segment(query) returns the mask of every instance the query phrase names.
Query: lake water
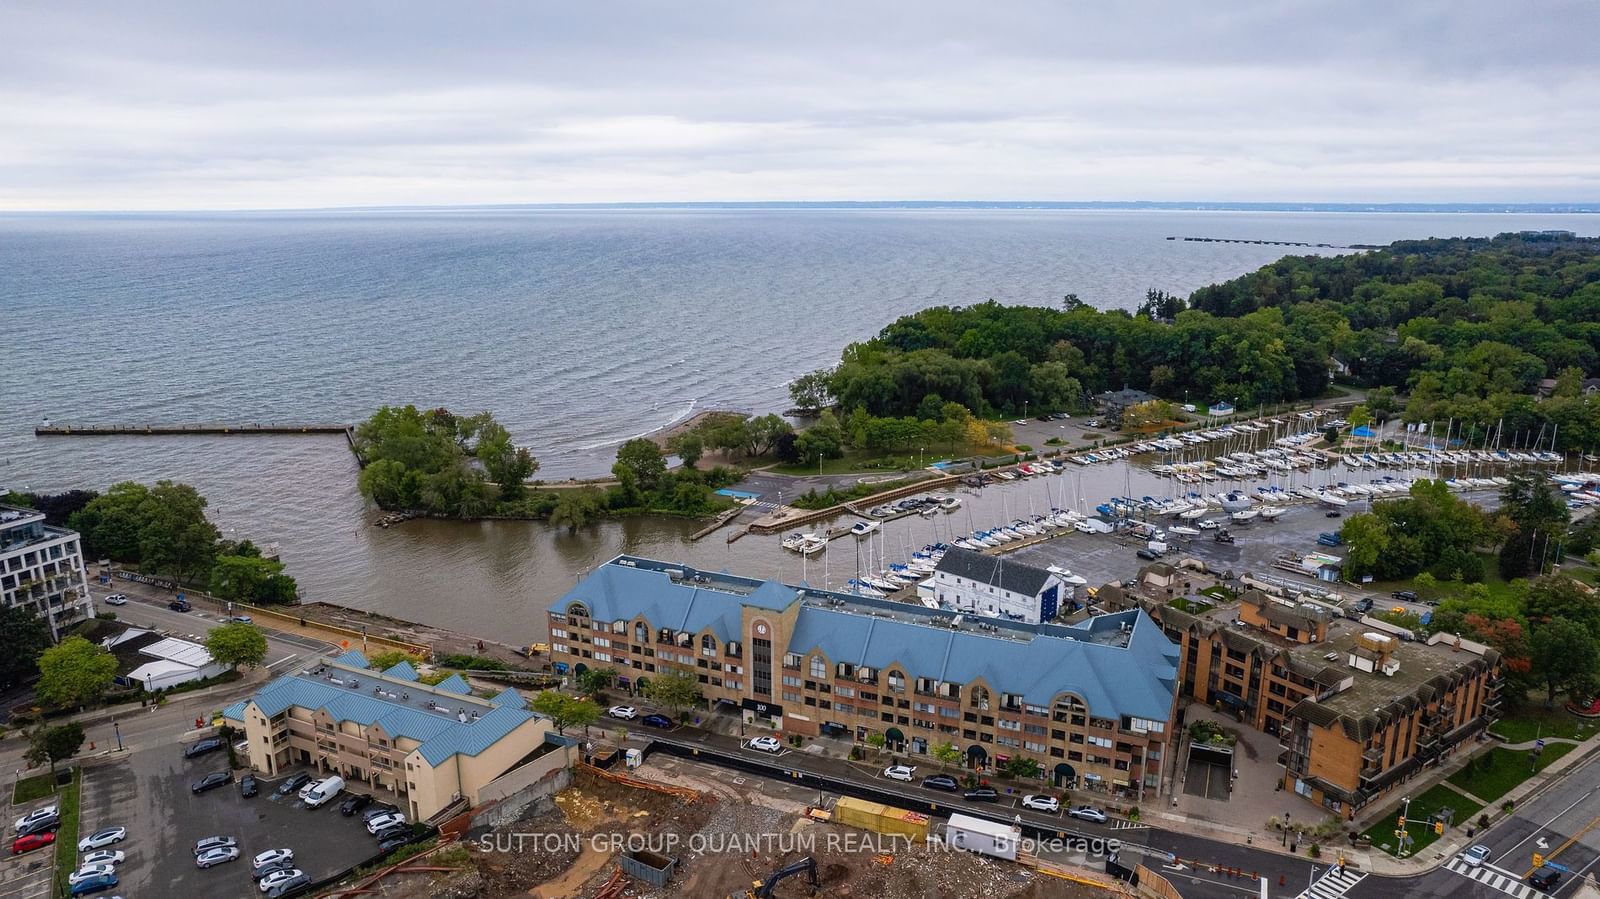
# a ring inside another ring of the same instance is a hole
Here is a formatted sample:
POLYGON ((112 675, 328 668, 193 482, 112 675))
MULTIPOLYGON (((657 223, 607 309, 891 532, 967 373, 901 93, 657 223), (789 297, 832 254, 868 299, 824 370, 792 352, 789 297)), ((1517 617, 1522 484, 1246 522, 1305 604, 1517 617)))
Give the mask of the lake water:
MULTIPOLYGON (((800 575, 798 559, 765 540, 686 542, 692 523, 653 520, 606 524, 576 537, 533 523, 412 522, 390 530, 369 527, 343 438, 34 438, 31 427, 43 421, 97 423, 306 420, 355 422, 385 402, 493 411, 541 460, 546 478, 607 472, 617 443, 707 408, 782 409, 789 378, 835 361, 844 344, 871 336, 895 317, 931 305, 982 301, 1053 304, 1068 292, 1102 308, 1136 306, 1150 286, 1180 293, 1244 273, 1296 249, 1169 240, 1177 236, 1378 244, 1404 238, 1490 234, 1533 227, 1600 232, 1593 216, 1026 210, 696 210, 470 210, 188 215, 0 215, 0 329, 8 365, 0 384, 0 487, 46 491, 170 477, 201 488, 225 533, 278 543, 307 596, 514 640, 537 637, 543 608, 583 571, 624 550, 757 574, 800 575)), ((1106 469, 1081 489, 1093 501, 1122 492, 1126 477, 1106 469)), ((907 548, 928 541, 907 530, 907 548)))

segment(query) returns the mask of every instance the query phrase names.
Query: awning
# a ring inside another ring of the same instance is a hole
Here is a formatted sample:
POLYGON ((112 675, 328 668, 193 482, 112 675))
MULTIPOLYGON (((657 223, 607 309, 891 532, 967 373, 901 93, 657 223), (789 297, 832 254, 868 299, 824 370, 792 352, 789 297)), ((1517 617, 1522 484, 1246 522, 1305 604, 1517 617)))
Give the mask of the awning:
POLYGON ((1123 787, 1127 787, 1131 784, 1126 780, 1113 779, 1112 782, 1115 786, 1123 787))
POLYGON ((902 731, 897 727, 890 727, 885 732, 884 736, 887 741, 898 742, 904 742, 905 737, 902 731))
POLYGON ((1100 775, 1092 773, 1085 773, 1082 777, 1083 780, 1088 781, 1098 782, 1103 779, 1100 775))

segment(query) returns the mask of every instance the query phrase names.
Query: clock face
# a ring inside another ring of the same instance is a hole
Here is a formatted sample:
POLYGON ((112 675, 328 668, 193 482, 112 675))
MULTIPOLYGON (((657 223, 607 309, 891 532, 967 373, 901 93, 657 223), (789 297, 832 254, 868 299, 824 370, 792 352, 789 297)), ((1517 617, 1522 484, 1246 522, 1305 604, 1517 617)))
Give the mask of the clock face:
POLYGON ((765 635, 767 632, 767 626, 764 624, 756 624, 755 630, 758 635, 765 635))

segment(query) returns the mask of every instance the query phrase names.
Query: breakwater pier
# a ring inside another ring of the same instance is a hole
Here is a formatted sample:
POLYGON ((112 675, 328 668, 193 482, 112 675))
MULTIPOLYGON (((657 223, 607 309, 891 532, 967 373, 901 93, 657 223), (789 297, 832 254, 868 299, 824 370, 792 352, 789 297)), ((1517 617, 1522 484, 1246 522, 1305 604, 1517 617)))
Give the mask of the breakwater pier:
POLYGON ((348 423, 268 423, 152 424, 120 424, 98 425, 68 424, 45 424, 34 428, 35 436, 160 436, 227 435, 347 434, 353 428, 348 423))

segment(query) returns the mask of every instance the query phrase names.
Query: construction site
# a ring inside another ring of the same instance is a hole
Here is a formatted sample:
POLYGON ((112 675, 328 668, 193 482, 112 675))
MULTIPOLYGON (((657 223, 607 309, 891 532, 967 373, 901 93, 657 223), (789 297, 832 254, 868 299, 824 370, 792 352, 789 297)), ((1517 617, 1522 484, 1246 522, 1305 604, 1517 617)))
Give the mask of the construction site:
POLYGON ((824 896, 914 899, 981 896, 996 899, 1058 899, 1131 895, 1135 892, 1101 874, 992 857, 927 841, 931 822, 921 815, 843 799, 837 816, 875 829, 853 827, 835 818, 835 803, 799 788, 669 759, 623 775, 584 766, 575 772, 572 786, 526 811, 519 820, 489 828, 473 828, 436 856, 405 861, 363 886, 365 894, 408 899, 492 899, 513 896, 559 899, 754 897, 758 899, 824 896))

